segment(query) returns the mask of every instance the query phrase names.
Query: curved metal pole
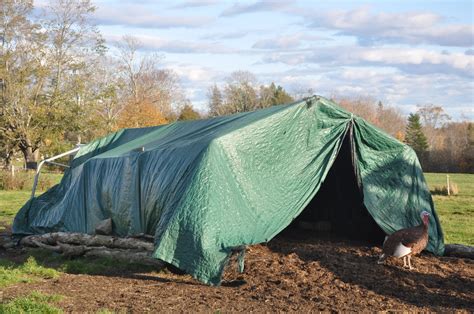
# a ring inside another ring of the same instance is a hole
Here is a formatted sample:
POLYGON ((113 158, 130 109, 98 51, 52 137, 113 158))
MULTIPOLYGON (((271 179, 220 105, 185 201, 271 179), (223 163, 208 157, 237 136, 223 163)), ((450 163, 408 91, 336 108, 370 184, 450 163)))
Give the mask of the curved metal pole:
POLYGON ((73 154, 79 151, 80 147, 76 147, 76 148, 55 156, 42 160, 38 165, 35 176, 32 190, 31 199, 34 198, 35 193, 37 185, 39 179, 40 171, 44 163, 50 163, 61 166, 68 167, 68 166, 62 164, 56 163, 52 163, 51 161, 55 160, 62 157, 73 154))

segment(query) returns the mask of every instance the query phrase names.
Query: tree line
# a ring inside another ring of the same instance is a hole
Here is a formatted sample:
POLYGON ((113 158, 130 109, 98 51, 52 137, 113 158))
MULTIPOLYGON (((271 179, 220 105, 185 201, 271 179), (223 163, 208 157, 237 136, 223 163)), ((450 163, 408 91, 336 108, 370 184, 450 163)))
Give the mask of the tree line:
MULTIPOLYGON (((141 127, 168 123, 176 121, 203 118, 183 94, 178 75, 173 71, 162 67, 163 56, 155 53, 145 53, 139 40, 131 36, 124 36, 114 44, 112 48, 108 48, 97 27, 93 25, 92 18, 95 8, 89 0, 50 0, 39 15, 35 13, 32 0, 5 0, 0 3, 0 157, 4 166, 9 167, 13 158, 22 154, 26 164, 33 164, 43 157, 69 149, 75 143, 86 142, 122 128, 141 127)), ((257 93, 252 89, 257 80, 251 73, 239 72, 229 76, 229 81, 222 93, 223 108, 216 102, 210 116, 257 109, 262 104, 269 105, 293 100, 282 88, 274 84, 262 85, 257 93), (231 102, 239 103, 240 108, 233 112, 231 102)))
POLYGON ((431 172, 453 172, 474 173, 474 123, 466 120, 459 122, 452 121, 452 117, 447 114, 442 106, 430 104, 416 106, 417 110, 409 114, 408 119, 396 108, 384 106, 381 101, 376 101, 370 97, 348 98, 334 96, 333 99, 346 109, 358 115, 394 137, 412 147, 416 152, 424 171, 431 172))
MULTIPOLYGON (((1 164, 8 168, 15 157, 22 156, 26 164, 33 164, 40 159, 70 149, 75 143, 84 143, 122 128, 141 127, 170 123, 179 120, 190 120, 249 111, 287 103, 313 94, 312 90, 289 93, 285 88, 273 82, 267 84, 259 82, 255 75, 247 71, 237 71, 232 73, 219 84, 210 85, 207 97, 208 113, 198 112, 184 95, 178 74, 162 66, 163 55, 146 52, 139 40, 132 36, 124 36, 108 48, 100 32, 92 22, 95 7, 90 0, 50 0, 43 8, 34 10, 33 0, 2 0, 0 4, 0 154, 1 164)), ((362 117, 398 139, 415 147, 426 171, 473 171, 473 127, 471 122, 452 122, 441 106, 422 106, 415 114, 421 120, 417 131, 413 132, 412 116, 407 120, 400 111, 367 97, 353 98, 333 96, 333 99, 346 109, 362 117), (426 138, 425 144, 417 136, 420 131, 426 138)))

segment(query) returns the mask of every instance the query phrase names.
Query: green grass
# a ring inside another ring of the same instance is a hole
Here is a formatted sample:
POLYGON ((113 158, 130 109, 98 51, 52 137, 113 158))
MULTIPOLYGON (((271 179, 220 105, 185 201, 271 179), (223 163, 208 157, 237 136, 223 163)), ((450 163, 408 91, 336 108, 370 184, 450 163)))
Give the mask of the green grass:
MULTIPOLYGON (((459 194, 455 196, 450 196, 434 195, 433 198, 435 205, 444 233, 446 243, 457 243, 470 245, 474 245, 474 174, 449 174, 450 181, 456 183, 459 189, 459 194)), ((446 174, 434 173, 426 173, 425 176, 431 190, 436 186, 446 185, 446 174)))
POLYGON ((60 313, 64 312, 53 304, 60 301, 63 297, 59 295, 48 295, 40 293, 35 291, 30 294, 26 296, 16 298, 12 300, 5 304, 0 304, 0 313, 44 313, 48 314, 53 313, 60 313))
POLYGON ((6 191, 0 190, 0 231, 2 231, 2 225, 11 225, 13 221, 14 217, 19 209, 23 206, 30 197, 31 193, 30 191, 6 191))
POLYGON ((0 287, 3 287, 12 284, 20 282, 31 282, 36 281, 42 279, 51 279, 59 277, 59 272, 54 269, 45 267, 38 264, 34 257, 29 257, 24 263, 19 265, 3 259, 0 259, 0 287))
MULTIPOLYGON (((11 225, 15 216, 17 212, 26 202, 30 198, 31 194, 31 190, 33 182, 34 173, 29 173, 28 176, 30 177, 24 189, 20 190, 0 190, 0 232, 5 229, 4 225, 11 225)), ((40 188, 54 185, 59 183, 63 175, 59 173, 41 173, 38 188, 34 196, 40 196, 45 190, 40 188), (48 184, 41 184, 41 182, 46 183, 48 184)))

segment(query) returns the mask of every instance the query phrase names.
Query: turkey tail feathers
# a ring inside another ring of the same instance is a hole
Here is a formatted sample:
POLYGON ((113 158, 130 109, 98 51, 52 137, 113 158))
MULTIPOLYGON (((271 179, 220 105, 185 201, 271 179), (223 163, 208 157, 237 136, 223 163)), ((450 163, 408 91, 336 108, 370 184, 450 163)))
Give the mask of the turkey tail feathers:
POLYGON ((398 257, 402 257, 407 255, 411 253, 412 251, 412 249, 403 245, 402 243, 398 243, 394 250, 393 256, 398 257))

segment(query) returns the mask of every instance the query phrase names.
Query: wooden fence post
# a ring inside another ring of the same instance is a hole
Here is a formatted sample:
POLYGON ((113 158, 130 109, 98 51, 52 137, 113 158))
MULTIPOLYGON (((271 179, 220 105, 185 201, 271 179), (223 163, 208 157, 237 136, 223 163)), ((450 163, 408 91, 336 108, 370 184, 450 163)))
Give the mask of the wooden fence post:
POLYGON ((450 196, 450 185, 449 174, 447 174, 447 195, 450 196))

